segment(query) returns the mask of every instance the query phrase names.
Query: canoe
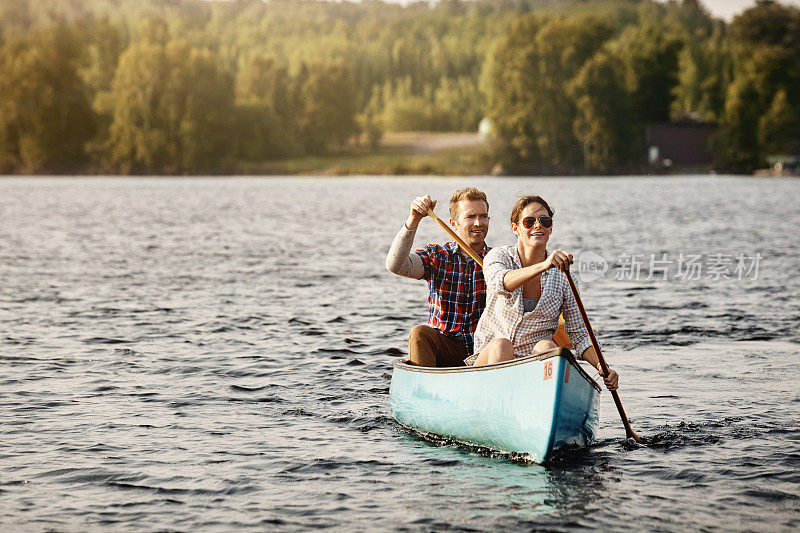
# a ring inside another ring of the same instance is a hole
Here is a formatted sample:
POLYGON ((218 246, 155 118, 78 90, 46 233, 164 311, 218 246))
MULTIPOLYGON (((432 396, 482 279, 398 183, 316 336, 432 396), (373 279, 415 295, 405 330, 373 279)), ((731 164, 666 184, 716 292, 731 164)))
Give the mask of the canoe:
POLYGON ((598 400, 601 389, 566 348, 557 348, 543 353, 496 364, 474 367, 431 368, 415 366, 399 360, 394 365, 390 389, 390 403, 393 416, 402 425, 420 432, 448 438, 458 442, 485 447, 502 452, 526 455, 532 462, 545 462, 558 449, 568 446, 587 446, 593 439, 598 427, 598 400))

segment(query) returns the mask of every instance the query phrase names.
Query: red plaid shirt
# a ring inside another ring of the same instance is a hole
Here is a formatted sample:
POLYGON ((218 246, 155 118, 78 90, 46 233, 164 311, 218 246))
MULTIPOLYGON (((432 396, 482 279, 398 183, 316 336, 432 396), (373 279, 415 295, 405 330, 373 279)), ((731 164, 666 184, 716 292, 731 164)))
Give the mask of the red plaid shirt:
MULTIPOLYGON (((428 324, 448 336, 463 339, 468 354, 472 354, 474 333, 486 303, 486 285, 481 267, 472 259, 461 254, 458 245, 453 241, 444 245, 430 244, 414 252, 422 258, 425 270, 423 278, 428 282, 430 291, 428 324)), ((491 249, 485 245, 483 249, 478 255, 482 257, 491 249)))

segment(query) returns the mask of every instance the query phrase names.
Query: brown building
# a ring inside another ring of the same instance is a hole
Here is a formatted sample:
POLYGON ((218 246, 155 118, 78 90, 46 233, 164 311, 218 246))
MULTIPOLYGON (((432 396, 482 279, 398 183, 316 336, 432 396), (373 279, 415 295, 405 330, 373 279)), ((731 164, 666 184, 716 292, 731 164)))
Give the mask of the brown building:
POLYGON ((668 167, 675 165, 712 165, 714 158, 709 146, 710 137, 718 130, 715 124, 700 122, 675 122, 648 125, 645 129, 645 139, 648 152, 648 160, 651 166, 668 167))

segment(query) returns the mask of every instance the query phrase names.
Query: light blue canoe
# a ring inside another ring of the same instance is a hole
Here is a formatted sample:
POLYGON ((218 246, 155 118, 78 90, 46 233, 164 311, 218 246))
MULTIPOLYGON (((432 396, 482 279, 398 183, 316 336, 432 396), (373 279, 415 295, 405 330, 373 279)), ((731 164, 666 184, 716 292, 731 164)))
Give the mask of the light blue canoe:
POLYGON ((393 416, 403 425, 421 432, 449 438, 459 442, 486 447, 499 451, 527 455, 532 462, 543 462, 552 456, 553 452, 565 446, 585 446, 593 440, 598 426, 598 398, 601 389, 575 359, 572 353, 564 348, 557 348, 544 353, 497 364, 473 367, 431 368, 414 366, 398 360, 394 366, 390 390, 390 403, 393 416))

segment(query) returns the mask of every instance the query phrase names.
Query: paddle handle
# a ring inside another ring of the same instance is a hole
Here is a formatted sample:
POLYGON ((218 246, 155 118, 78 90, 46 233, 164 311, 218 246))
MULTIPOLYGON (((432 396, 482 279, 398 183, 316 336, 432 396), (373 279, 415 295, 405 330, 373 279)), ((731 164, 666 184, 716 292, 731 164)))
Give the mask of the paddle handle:
POLYGON ((483 267, 483 262, 481 257, 462 239, 452 230, 448 224, 443 221, 434 213, 432 209, 428 209, 427 213, 433 220, 437 222, 440 226, 472 259, 474 259, 479 266, 483 267))
MULTIPOLYGON (((568 269, 565 273, 572 293, 593 346, 602 370, 603 376, 608 374, 609 368, 603 356, 598 342, 592 328, 573 279, 568 269)), ((612 390, 611 393, 625 428, 627 437, 633 438, 638 444, 644 441, 634 433, 627 417, 618 394, 616 390, 612 390)))

